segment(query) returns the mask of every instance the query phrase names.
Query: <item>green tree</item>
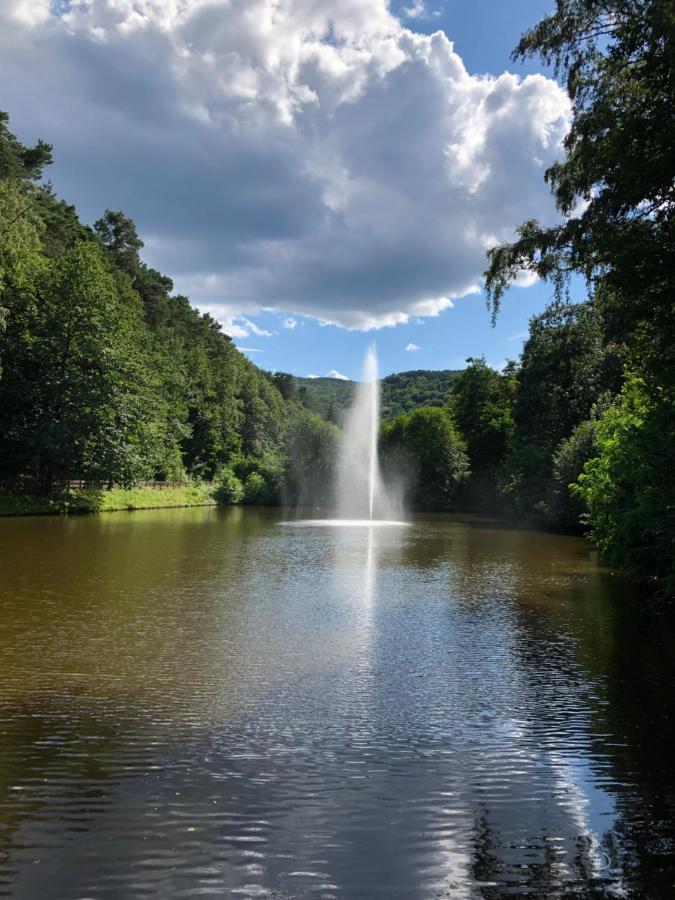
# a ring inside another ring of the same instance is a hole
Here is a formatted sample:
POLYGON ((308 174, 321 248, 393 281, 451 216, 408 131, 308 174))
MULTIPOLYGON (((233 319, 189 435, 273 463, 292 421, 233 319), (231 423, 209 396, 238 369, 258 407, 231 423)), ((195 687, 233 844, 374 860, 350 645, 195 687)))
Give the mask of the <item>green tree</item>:
POLYGON ((643 379, 634 375, 629 377, 621 394, 603 415, 595 429, 596 455, 587 462, 575 491, 588 508, 594 537, 607 559, 648 581, 656 582, 664 594, 675 595, 675 450, 671 441, 664 443, 663 438, 672 419, 672 412, 662 403, 655 402, 646 389, 643 379))
POLYGON ((138 236, 134 222, 121 211, 106 210, 103 216, 94 223, 94 231, 99 238, 106 251, 117 266, 132 278, 136 275, 140 266, 139 251, 143 246, 143 242, 138 236))
MULTIPOLYGON (((565 158, 549 167, 545 175, 565 221, 547 228, 531 221, 522 225, 518 241, 491 250, 487 278, 489 298, 495 313, 505 290, 520 269, 529 269, 562 287, 570 272, 581 272, 595 284, 603 284, 602 301, 609 311, 616 337, 648 333, 658 353, 667 352, 670 366, 674 360, 670 332, 662 329, 672 323, 672 285, 675 257, 674 223, 675 195, 675 131, 672 127, 672 111, 675 106, 675 8, 670 0, 556 0, 556 10, 523 36, 513 55, 516 59, 539 54, 565 81, 573 108, 572 126, 565 140, 565 158)), ((649 353, 661 371, 665 360, 649 353)))
POLYGON ((572 489, 588 461, 596 455, 597 449, 595 436, 597 421, 590 419, 579 424, 567 438, 563 439, 555 452, 552 462, 552 476, 549 484, 546 502, 546 517, 548 522, 561 529, 576 531, 582 526, 587 509, 582 496, 572 489))
POLYGON ((37 181, 42 177, 42 171, 44 167, 52 163, 52 146, 41 140, 33 147, 25 147, 8 128, 9 116, 7 112, 0 111, 0 180, 37 181))
POLYGON ((501 374, 488 366, 484 359, 469 358, 467 368, 452 382, 448 399, 449 409, 466 443, 471 467, 471 477, 463 492, 466 503, 473 507, 495 509, 499 503, 499 485, 505 460, 511 446, 513 431, 512 409, 516 390, 516 364, 510 363, 501 374))
POLYGON ((2 456, 5 467, 16 475, 29 472, 44 491, 50 492, 55 481, 65 478, 87 478, 128 481, 144 469, 141 451, 144 414, 143 369, 139 339, 140 307, 121 302, 96 245, 80 242, 45 269, 37 289, 37 302, 25 307, 21 316, 12 316, 7 332, 13 351, 0 390, 2 456))
POLYGON ((334 483, 339 449, 340 434, 339 429, 316 414, 306 410, 299 410, 290 418, 285 436, 285 453, 287 461, 284 481, 286 498, 288 502, 302 506, 329 506, 333 500, 332 491, 334 483))
POLYGON ((0 110, 0 367, 4 353, 11 352, 11 348, 3 344, 2 337, 9 314, 35 302, 35 284, 40 265, 44 225, 36 209, 34 181, 41 177, 43 167, 51 162, 51 147, 41 140, 33 148, 24 146, 8 128, 9 116, 0 110))
MULTIPOLYGON (((675 358, 673 286, 675 272, 675 131, 672 127, 672 111, 675 106, 675 8, 670 0, 556 0, 555 11, 523 36, 513 55, 520 58, 538 54, 565 80, 573 111, 572 125, 565 142, 565 157, 551 166, 545 175, 563 219, 561 223, 547 228, 534 221, 523 223, 516 241, 490 250, 486 284, 494 318, 504 293, 519 270, 528 269, 553 282, 560 299, 572 273, 581 273, 589 284, 593 302, 602 312, 607 338, 626 345, 631 370, 639 377, 650 411, 648 421, 663 430, 646 429, 658 446, 670 448, 675 427, 675 358)), ((607 555, 616 560, 621 552, 628 569, 641 574, 642 547, 639 529, 605 528, 603 506, 595 496, 589 519, 607 555)), ((606 486, 615 503, 640 501, 640 497, 608 482, 606 486)), ((661 520, 658 509, 645 498, 645 509, 652 509, 655 529, 661 520)), ((617 427, 616 434, 627 440, 634 433, 617 427)), ((632 506, 622 510, 627 522, 632 520, 632 506)), ((608 466, 608 478, 620 472, 620 467, 608 466)), ((616 423, 616 414, 607 412, 607 421, 616 423)), ((666 563, 653 559, 658 570, 666 563)))
POLYGON ((605 342, 602 317, 592 303, 569 304, 556 302, 530 321, 530 336, 524 347, 517 375, 517 391, 513 410, 514 428, 512 453, 507 464, 507 489, 518 514, 548 520, 547 500, 553 475, 553 456, 560 443, 571 434, 574 428, 590 417, 591 409, 602 392, 617 393, 621 382, 621 349, 605 342))
POLYGON ((405 482, 413 507, 425 509, 446 509, 451 507, 457 488, 468 476, 470 469, 465 446, 447 410, 440 408, 422 407, 409 414, 402 414, 392 421, 382 424, 380 443, 385 471, 389 477, 401 479, 405 482))

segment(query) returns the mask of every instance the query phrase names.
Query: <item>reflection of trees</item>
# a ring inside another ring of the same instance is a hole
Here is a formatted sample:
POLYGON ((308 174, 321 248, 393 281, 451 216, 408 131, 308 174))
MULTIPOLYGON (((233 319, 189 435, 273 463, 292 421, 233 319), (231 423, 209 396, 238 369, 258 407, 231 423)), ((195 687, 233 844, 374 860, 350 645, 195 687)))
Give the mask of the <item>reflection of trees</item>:
POLYGON ((33 856, 42 856, 51 839, 59 840, 63 832, 85 830, 107 804, 109 795, 119 781, 119 766, 116 778, 111 775, 110 761, 119 756, 123 743, 119 727, 94 712, 65 715, 61 703, 47 699, 38 699, 13 706, 2 704, 3 733, 0 748, 0 896, 6 888, 11 893, 12 881, 20 862, 31 861, 33 856), (23 827, 42 830, 42 849, 33 850, 22 834, 23 827))
MULTIPOLYGON (((661 617, 650 614, 635 595, 636 590, 600 571, 570 583, 549 584, 545 598, 534 598, 531 583, 514 606, 517 623, 517 652, 526 676, 533 717, 539 722, 550 721, 550 733, 565 725, 559 715, 579 718, 577 737, 587 743, 585 754, 590 777, 614 800, 615 820, 600 846, 607 865, 604 875, 628 886, 636 897, 671 897, 675 871, 675 799, 671 755, 675 740, 675 721, 672 714, 672 687, 675 682, 675 660, 673 630, 661 617)), ((602 896, 587 835, 579 835, 574 863, 579 882, 593 885, 593 896, 602 896)), ((557 741, 563 746, 565 735, 557 741)))

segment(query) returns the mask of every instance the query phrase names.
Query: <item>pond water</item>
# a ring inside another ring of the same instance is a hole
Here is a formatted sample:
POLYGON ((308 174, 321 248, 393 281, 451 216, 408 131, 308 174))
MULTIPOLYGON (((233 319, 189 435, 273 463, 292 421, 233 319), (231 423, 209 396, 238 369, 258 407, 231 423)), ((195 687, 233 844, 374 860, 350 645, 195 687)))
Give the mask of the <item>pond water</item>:
POLYGON ((673 897, 675 882, 673 736, 673 631, 664 620, 645 614, 641 594, 598 565, 594 551, 580 539, 500 528, 496 523, 464 517, 426 517, 405 528, 282 527, 281 510, 209 508, 0 521, 0 894, 18 898, 179 897, 362 898, 641 897, 673 897))

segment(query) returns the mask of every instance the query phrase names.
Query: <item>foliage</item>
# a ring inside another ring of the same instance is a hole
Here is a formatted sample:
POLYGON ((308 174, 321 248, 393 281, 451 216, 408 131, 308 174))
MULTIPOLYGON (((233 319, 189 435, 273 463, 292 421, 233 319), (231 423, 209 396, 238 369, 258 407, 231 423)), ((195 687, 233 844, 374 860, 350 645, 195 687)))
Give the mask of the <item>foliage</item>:
MULTIPOLYGON (((68 479, 99 479, 130 484, 138 478, 210 477, 241 455, 261 460, 282 450, 287 417, 283 398, 267 377, 239 353, 214 320, 192 308, 187 298, 172 294, 172 280, 142 263, 138 253, 143 246, 132 221, 121 212, 106 211, 91 231, 80 223, 75 209, 57 197, 50 186, 33 184, 50 158, 50 149, 44 142, 27 149, 9 131, 5 114, 0 117, 0 362, 5 363, 0 383, 0 480, 12 483, 24 491, 58 492, 60 483, 68 479)), ((280 476, 266 474, 271 496, 277 492, 280 476)))
POLYGON ((244 487, 241 481, 230 468, 223 468, 217 477, 213 495, 215 500, 222 505, 234 505, 240 503, 244 495, 244 487))
POLYGON ((516 377, 516 391, 513 412, 514 427, 512 439, 512 451, 505 465, 505 486, 515 511, 520 516, 551 522, 548 500, 552 485, 554 455, 561 442, 571 434, 573 429, 588 418, 598 397, 605 392, 617 393, 621 382, 621 350, 615 344, 605 342, 602 315, 592 303, 569 304, 556 302, 531 320, 529 337, 525 344, 516 377))
POLYGON ((573 110, 572 126, 565 140, 566 157, 549 168, 546 174, 558 207, 565 217, 561 224, 547 228, 532 222, 523 224, 518 241, 491 250, 486 282, 494 312, 514 275, 524 267, 546 278, 552 278, 560 288, 570 271, 579 271, 591 279, 601 279, 621 319, 622 334, 644 319, 667 321, 672 311, 672 280, 675 249, 673 222, 675 179, 675 133, 670 126, 675 99, 673 64, 675 57, 675 10, 670 0, 636 0, 627 5, 623 0, 557 0, 555 11, 524 35, 513 56, 522 58, 539 53, 565 79, 573 110))
POLYGON ((408 413, 420 407, 443 407, 446 401, 448 390, 453 381, 460 373, 454 370, 413 370, 386 376, 382 381, 382 415, 385 420, 394 418, 402 413, 408 413))
MULTIPOLYGON (((572 107, 572 124, 564 145, 565 156, 545 173, 563 222, 546 228, 531 220, 520 227, 517 241, 490 250, 486 284, 494 319, 506 289, 523 268, 553 282, 560 306, 574 272, 586 277, 593 306, 602 320, 602 346, 621 345, 623 359, 634 375, 620 401, 605 414, 599 427, 600 455, 586 464, 588 478, 579 496, 589 504, 589 522, 606 556, 640 576, 651 566, 672 591, 672 581, 663 575, 673 552, 662 532, 667 515, 653 485, 661 482, 661 463, 653 457, 657 446, 667 458, 672 444, 672 408, 675 401, 675 343, 673 339, 675 260, 675 133, 672 127, 672 111, 675 106, 675 8, 669 0, 556 0, 555 10, 524 35, 514 53, 516 59, 538 54, 565 80, 572 107)), ((571 396, 570 415, 562 415, 554 394, 550 416, 539 418, 534 410, 516 406, 516 420, 539 436, 536 444, 528 443, 528 429, 514 455, 533 453, 535 465, 520 483, 514 479, 515 495, 531 494, 527 504, 540 506, 550 458, 547 443, 564 440, 579 422, 593 392, 593 377, 568 380, 585 382, 584 396, 571 396), (541 483, 533 490, 532 476, 541 483)), ((573 356, 585 368, 586 356, 578 346, 573 356)), ((564 382, 565 366, 561 359, 554 371, 564 382)), ((531 385, 545 387, 535 370, 531 385)), ((524 400, 530 393, 525 388, 518 396, 524 400)))
POLYGON ((234 474, 243 485, 243 495, 241 502, 248 505, 274 505, 279 502, 282 486, 284 463, 284 458, 281 453, 269 452, 262 457, 240 454, 232 458, 230 465, 234 474))
POLYGON ((469 463, 464 443, 458 434, 451 417, 445 409, 424 407, 407 414, 402 414, 392 421, 383 423, 380 442, 385 473, 403 480, 415 508, 437 510, 450 508, 458 487, 469 475, 469 463))
POLYGON ((40 140, 33 148, 24 146, 8 128, 9 117, 6 112, 0 110, 0 180, 35 181, 41 177, 43 168, 52 162, 51 146, 40 140))
POLYGON ((274 505, 278 499, 271 486, 259 472, 251 472, 246 479, 244 486, 244 502, 248 505, 274 505))
POLYGON ((5 376, 0 384, 2 435, 0 442, 6 472, 12 476, 30 471, 48 493, 55 480, 77 473, 77 477, 126 481, 147 474, 138 453, 144 421, 143 387, 139 340, 140 307, 121 303, 96 245, 80 242, 58 259, 44 267, 36 287, 37 302, 17 312, 11 319, 5 336, 13 351, 7 358, 5 376))
POLYGON ((109 490, 81 489, 70 491, 63 491, 51 497, 23 495, 11 495, 0 492, 0 516, 20 516, 31 515, 87 513, 123 510, 133 510, 215 505, 215 500, 209 486, 195 484, 190 486, 163 488, 146 486, 130 488, 114 487, 109 490))
POLYGON ((675 590, 675 452, 672 440, 664 444, 663 434, 675 435, 675 408, 665 396, 655 401, 647 392, 643 378, 630 376, 621 394, 600 419, 596 428, 597 455, 586 463, 575 492, 587 505, 594 539, 608 559, 647 580, 655 580, 664 593, 673 594, 675 590))
POLYGON ((332 423, 326 421, 316 414, 305 410, 299 410, 289 421, 285 443, 287 462, 285 477, 285 492, 287 501, 302 506, 328 506, 331 502, 338 455, 340 432, 332 423))
MULTIPOLYGON (((459 373, 453 370, 416 370, 389 375, 381 380, 381 409, 383 420, 392 419, 402 413, 424 406, 442 407, 445 403, 449 385, 459 373)), ((353 400, 356 382, 331 378, 303 378, 292 376, 296 391, 291 396, 306 408, 317 413, 332 423, 342 426, 345 411, 353 400)), ((290 377, 282 373, 272 377, 278 379, 290 377)))
POLYGON ((499 503, 499 492, 505 460, 511 448, 514 427, 512 412, 516 389, 515 364, 510 364, 500 373, 488 366, 484 359, 468 358, 466 367, 452 383, 448 400, 448 407, 459 430, 466 442, 471 468, 471 477, 462 492, 463 503, 471 508, 488 509, 494 510, 499 503))
POLYGON ((597 454, 595 435, 597 422, 590 419, 578 424, 569 437, 562 440, 553 457, 552 476, 549 486, 546 504, 546 517, 549 523, 561 529, 573 531, 578 529, 582 522, 586 509, 582 497, 572 489, 587 462, 597 454))

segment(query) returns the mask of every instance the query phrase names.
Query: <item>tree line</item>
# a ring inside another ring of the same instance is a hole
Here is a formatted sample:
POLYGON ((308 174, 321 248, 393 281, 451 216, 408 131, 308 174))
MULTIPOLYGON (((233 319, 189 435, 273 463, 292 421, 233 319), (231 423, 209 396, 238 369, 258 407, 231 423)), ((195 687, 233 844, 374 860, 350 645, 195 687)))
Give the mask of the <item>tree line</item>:
POLYGON ((523 223, 514 242, 492 249, 485 281, 494 318, 506 291, 519 271, 527 270, 554 285, 554 303, 532 322, 520 365, 499 375, 474 361, 458 383, 452 402, 457 422, 466 435, 474 471, 471 486, 476 503, 484 504, 493 491, 515 511, 559 526, 588 528, 607 559, 639 577, 656 583, 663 593, 675 595, 675 130, 672 125, 675 102, 675 6, 668 0, 557 0, 555 10, 524 35, 514 52, 515 59, 538 55, 565 83, 572 105, 572 123, 564 144, 564 157, 544 173, 563 221, 549 228, 532 221, 523 223), (582 276, 588 288, 585 303, 569 304, 570 280, 582 276), (479 400, 473 409, 467 399, 473 387, 479 400))
POLYGON ((25 148, 9 130, 8 115, 0 114, 0 479, 7 489, 45 495, 58 490, 66 478, 130 484, 139 479, 214 478, 226 463, 249 467, 283 451, 287 415, 283 399, 268 377, 241 355, 213 319, 194 310, 186 297, 174 294, 171 280, 143 263, 138 253, 143 246, 132 221, 120 212, 108 211, 90 228, 81 223, 74 208, 56 196, 50 185, 41 182, 42 169, 51 162, 51 147, 43 142, 25 148))

